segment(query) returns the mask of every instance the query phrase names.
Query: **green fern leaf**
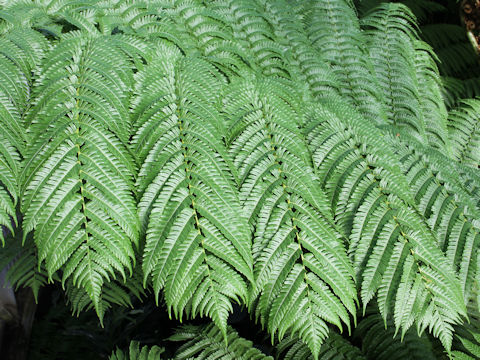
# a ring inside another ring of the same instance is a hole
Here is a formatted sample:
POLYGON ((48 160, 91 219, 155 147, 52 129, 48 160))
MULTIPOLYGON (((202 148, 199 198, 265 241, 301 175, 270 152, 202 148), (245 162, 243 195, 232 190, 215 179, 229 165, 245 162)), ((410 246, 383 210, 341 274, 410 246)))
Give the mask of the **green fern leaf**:
POLYGON ((366 358, 372 359, 385 360, 418 359, 433 360, 437 358, 434 353, 430 340, 424 335, 420 337, 413 329, 408 330, 401 338, 395 333, 394 324, 390 321, 387 322, 387 328, 385 328, 385 323, 380 314, 375 312, 370 308, 367 315, 358 325, 355 331, 353 339, 357 341, 361 342, 361 348, 366 358))
MULTIPOLYGON (((29 236, 23 245, 20 239, 9 236, 6 239, 5 249, 2 249, 0 257, 0 268, 7 269, 6 279, 16 291, 23 287, 31 288, 36 301, 38 301, 39 290, 48 283, 48 276, 44 265, 42 263, 39 267, 38 252, 33 241, 33 238, 29 236)), ((58 276, 53 278, 58 281, 58 276)))
POLYGON ((198 359, 223 360, 273 360, 272 356, 267 356, 253 346, 252 342, 240 337, 234 329, 230 327, 227 328, 227 343, 223 342, 223 334, 214 324, 203 326, 184 326, 176 331, 177 332, 168 339, 177 342, 185 342, 176 352, 174 358, 176 360, 198 359))
MULTIPOLYGON (((14 29, 0 36, 0 225, 6 227, 10 232, 14 231, 13 227, 17 224, 16 206, 20 193, 19 175, 21 171, 21 159, 25 149, 27 138, 25 134, 23 118, 29 100, 28 96, 31 86, 31 73, 43 54, 46 45, 41 36, 33 31, 14 29)), ((0 242, 4 245, 4 230, 0 234, 0 242)))
POLYGON ((480 101, 476 99, 472 99, 468 100, 463 100, 458 108, 450 110, 449 115, 449 136, 452 142, 453 156, 457 161, 467 164, 476 168, 480 167, 480 130, 479 126, 478 115, 480 108, 480 101))
POLYGON ((146 346, 141 347, 137 341, 132 341, 130 344, 128 354, 126 354, 122 351, 118 349, 112 353, 108 360, 161 360, 161 356, 164 352, 164 349, 157 346, 150 347, 146 346))
POLYGON ((146 229, 146 243, 143 259, 145 282, 151 276, 157 300, 160 289, 164 289, 168 309, 181 319, 185 310, 189 316, 209 315, 224 333, 228 314, 232 310, 230 301, 247 302, 247 281, 252 280, 251 265, 250 234, 244 217, 241 211, 232 179, 228 171, 226 152, 220 140, 218 128, 221 124, 215 105, 221 84, 218 73, 213 66, 200 59, 183 60, 180 56, 161 48, 158 54, 139 76, 138 96, 134 110, 134 122, 137 130, 134 139, 142 166, 138 176, 138 186, 141 196, 139 207, 140 218, 146 229))
POLYGON ((33 229, 40 261, 45 261, 49 276, 61 269, 63 273, 63 282, 71 277, 75 286, 84 288, 94 303, 98 313, 103 282, 116 277, 115 270, 125 278, 125 268, 132 272, 133 246, 138 240, 138 222, 135 215, 135 206, 132 194, 134 166, 127 150, 119 139, 128 137, 124 119, 127 83, 129 76, 122 55, 103 38, 92 38, 79 32, 66 38, 49 53, 42 65, 43 72, 36 89, 36 103, 28 115, 32 145, 28 148, 24 173, 26 189, 22 205, 25 216, 23 224, 25 235, 33 229))
POLYGON ((307 149, 302 140, 295 118, 300 122, 300 115, 294 111, 295 95, 291 96, 282 86, 282 82, 264 80, 255 82, 238 82, 226 90, 225 110, 228 121, 227 141, 234 165, 239 169, 240 197, 245 213, 249 215, 249 221, 256 231, 253 250, 256 284, 251 296, 258 299, 256 313, 273 337, 278 330, 280 340, 287 330, 298 333, 316 356, 329 331, 326 322, 334 323, 342 330, 342 321, 350 327, 349 313, 355 316, 356 294, 352 279, 353 273, 343 247, 340 236, 335 229, 328 204, 311 169, 307 149))
POLYGON ((310 135, 308 139, 318 173, 334 204, 346 204, 351 210, 347 213, 343 210, 336 212, 350 239, 350 250, 357 271, 363 307, 377 294, 381 314, 386 319, 393 313, 396 327, 404 333, 416 321, 420 329, 429 326, 448 350, 451 346, 453 330, 452 325, 460 322, 465 310, 461 288, 452 270, 437 244, 437 240, 415 208, 413 200, 397 167, 389 166, 385 160, 381 161, 383 151, 394 159, 385 142, 380 148, 367 139, 376 137, 378 142, 381 137, 372 127, 369 135, 354 141, 347 141, 351 136, 348 131, 352 124, 366 121, 345 106, 336 102, 324 103, 330 112, 321 113, 325 118, 306 125, 306 129, 320 129, 315 131, 307 130, 310 135), (343 123, 343 133, 334 127, 340 114, 350 114, 343 123), (331 130, 321 130, 332 126, 331 130), (344 218, 346 214, 350 220, 344 218))
MULTIPOLYGON (((361 360, 366 359, 359 348, 351 344, 348 340, 343 338, 338 334, 332 331, 329 336, 325 341, 320 350, 318 358, 320 360, 361 360)), ((275 348, 276 352, 283 360, 313 360, 314 358, 307 346, 293 337, 283 339, 275 348)))
POLYGON ((381 88, 373 75, 373 65, 367 56, 366 39, 360 28, 360 24, 350 1, 342 0, 321 0, 308 2, 295 1, 297 12, 303 17, 308 36, 311 42, 316 49, 318 54, 329 63, 338 79, 339 91, 342 96, 375 123, 382 124, 386 122, 386 112, 390 109, 384 109, 381 100, 381 88))

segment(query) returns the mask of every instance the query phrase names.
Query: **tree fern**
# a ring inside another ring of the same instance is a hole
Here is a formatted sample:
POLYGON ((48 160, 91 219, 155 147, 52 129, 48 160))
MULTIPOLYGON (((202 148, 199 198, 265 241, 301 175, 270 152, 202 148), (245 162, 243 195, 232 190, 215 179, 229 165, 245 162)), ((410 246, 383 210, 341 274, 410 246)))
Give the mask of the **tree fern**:
MULTIPOLYGON (((44 284, 60 282, 64 296, 75 314, 95 309, 101 321, 107 310, 139 303, 137 299, 166 304, 169 316, 178 319, 204 317, 205 325, 184 327, 171 339, 181 341, 176 358, 269 358, 227 325, 237 302, 269 332, 278 356, 297 359, 433 357, 441 343, 450 356, 474 355, 475 339, 465 331, 476 331, 480 274, 479 240, 480 192, 477 99, 463 99, 478 94, 476 58, 460 60, 451 55, 459 49, 467 52, 464 35, 458 27, 424 25, 441 6, 430 1, 318 0, 312 2, 251 0, 139 0, 0 0, 0 187, 1 265, 8 266, 11 285, 32 287, 36 297, 44 284), (371 303, 378 304, 379 313, 370 313, 371 303), (357 315, 357 307, 363 307, 364 317, 357 315)), ((165 353, 133 343, 128 356, 117 350, 112 358, 156 358, 173 354, 170 347, 165 353)))

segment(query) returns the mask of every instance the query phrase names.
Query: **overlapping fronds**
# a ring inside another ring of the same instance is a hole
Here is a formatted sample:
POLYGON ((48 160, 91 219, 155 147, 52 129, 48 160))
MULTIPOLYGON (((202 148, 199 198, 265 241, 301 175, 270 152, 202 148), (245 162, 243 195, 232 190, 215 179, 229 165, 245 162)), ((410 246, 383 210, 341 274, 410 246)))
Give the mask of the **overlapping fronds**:
POLYGON ((149 223, 146 227, 146 243, 143 258, 143 267, 146 282, 151 277, 156 296, 163 288, 168 309, 181 319, 184 311, 190 316, 209 315, 225 333, 228 314, 232 311, 231 301, 247 302, 247 283, 252 280, 251 239, 247 223, 240 206, 226 156, 226 151, 219 135, 222 127, 216 105, 221 84, 220 75, 213 66, 201 59, 185 59, 167 48, 160 48, 156 55, 143 71, 137 74, 137 96, 134 100, 133 119, 136 131, 133 140, 134 151, 142 165, 136 182, 141 196, 138 209, 142 224, 149 223))
MULTIPOLYGON (((142 274, 139 264, 133 271, 133 275, 125 281, 121 280, 112 280, 105 282, 102 288, 102 297, 96 307, 96 311, 101 319, 109 309, 116 305, 120 306, 133 308, 132 300, 137 299, 141 299, 145 297, 145 290, 142 285, 142 274)), ((94 303, 85 289, 74 285, 73 281, 69 279, 65 284, 65 293, 67 302, 71 309, 73 314, 78 315, 95 307, 94 303)))
POLYGON ((455 175, 455 166, 446 167, 445 162, 449 160, 434 152, 424 148, 422 153, 417 153, 423 146, 410 138, 409 145, 404 147, 397 141, 394 146, 402 164, 402 168, 407 178, 418 209, 436 235, 439 247, 445 252, 449 263, 458 274, 466 302, 470 298, 474 283, 479 271, 476 259, 479 254, 480 241, 478 220, 479 216, 477 205, 455 175))
POLYGON ((458 360, 472 360, 480 358, 480 333, 472 331, 468 336, 462 337, 458 337, 461 343, 463 348, 462 350, 456 350, 452 352, 453 359, 458 360))
POLYGON ((278 330, 280 340, 287 331, 297 332, 317 357, 322 341, 328 336, 327 322, 332 323, 342 329, 342 322, 350 328, 349 314, 356 315, 355 303, 356 297, 353 281, 353 271, 348 261, 340 236, 334 227, 328 203, 311 168, 308 152, 295 120, 300 121, 299 114, 295 112, 295 97, 290 95, 280 82, 265 81, 257 83, 241 82, 227 89, 225 103, 228 124, 227 141, 234 165, 237 169, 240 186, 240 200, 254 230, 253 254, 256 283, 252 293, 253 298, 259 297, 256 303, 256 313, 273 337, 278 330))
POLYGON ((63 32, 73 30, 81 30, 93 34, 98 33, 95 23, 96 4, 99 0, 38 0, 32 1, 14 0, 8 2, 4 10, 0 14, 0 29, 9 29, 13 27, 31 27, 49 37, 60 37, 63 32))
MULTIPOLYGON (((14 286, 30 286, 37 297, 39 288, 48 282, 61 282, 74 313, 95 309, 100 319, 111 306, 131 306, 133 298, 144 297, 151 287, 158 304, 161 295, 170 315, 178 319, 209 316, 211 325, 183 328, 171 339, 184 342, 176 358, 269 359, 226 324, 235 302, 245 306, 278 344, 277 353, 287 359, 386 358, 414 358, 432 355, 427 337, 438 337, 445 349, 473 354, 464 322, 477 320, 465 306, 479 297, 480 261, 479 99, 459 99, 480 94, 477 77, 475 61, 452 57, 457 48, 466 53, 466 41, 458 27, 430 26, 421 35, 416 17, 439 8, 430 1, 330 0, 301 1, 291 0, 34 0, 0 1, 0 213, 1 241, 0 265, 10 267, 9 278, 14 286), (352 337, 334 332, 356 327, 359 306, 366 312, 370 303, 378 304, 379 314, 367 314, 352 337), (455 332, 469 345, 461 347, 455 332)), ((117 351, 111 359, 164 357, 159 348, 146 349, 133 342, 129 356, 117 351)))
POLYGON ((226 343, 224 340, 222 332, 213 324, 199 326, 184 326, 176 330, 175 334, 168 339, 177 342, 186 342, 177 349, 174 358, 176 360, 200 359, 221 360, 273 360, 272 356, 267 356, 253 346, 252 342, 239 336, 237 332, 230 327, 227 328, 226 343))
POLYGON ((300 90, 306 86, 312 95, 318 97, 335 94, 338 94, 339 84, 335 74, 327 62, 322 58, 322 54, 316 51, 309 39, 306 31, 302 24, 300 15, 294 12, 292 8, 288 7, 285 0, 270 1, 264 0, 262 2, 268 15, 268 18, 275 32, 276 41, 284 46, 288 50, 283 54, 288 60, 289 72, 296 85, 300 90))

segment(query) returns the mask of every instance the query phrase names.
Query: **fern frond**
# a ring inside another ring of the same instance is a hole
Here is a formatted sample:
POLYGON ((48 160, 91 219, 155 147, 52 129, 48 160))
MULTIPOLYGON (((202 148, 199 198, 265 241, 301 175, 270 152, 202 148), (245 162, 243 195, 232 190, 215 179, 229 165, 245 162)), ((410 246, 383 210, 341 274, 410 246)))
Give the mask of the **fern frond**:
POLYGON ((479 213, 476 204, 471 198, 470 194, 463 189, 455 174, 455 166, 446 166, 447 157, 441 162, 441 154, 437 154, 419 143, 415 143, 412 139, 407 139, 407 147, 397 140, 394 144, 397 155, 401 161, 403 170, 410 184, 410 188, 417 204, 420 212, 427 221, 429 226, 436 234, 439 247, 444 251, 450 264, 457 273, 459 277, 465 301, 469 298, 474 280, 478 271, 475 259, 479 252, 480 239, 478 223, 479 213))
POLYGON ((225 23, 231 24, 235 41, 243 45, 253 58, 254 69, 267 76, 290 78, 289 67, 284 56, 284 47, 278 42, 266 15, 260 4, 253 0, 244 0, 240 1, 230 0, 216 0, 214 3, 215 11, 221 15, 224 19, 225 23))
POLYGON ((403 359, 420 360, 433 360, 438 359, 434 354, 431 342, 426 335, 419 336, 416 332, 411 329, 401 336, 397 335, 394 329, 394 325, 391 321, 387 321, 386 327, 381 315, 369 309, 368 314, 358 325, 355 330, 353 339, 360 342, 362 351, 367 359, 390 360, 399 360, 403 359))
MULTIPOLYGON (((359 348, 355 346, 335 332, 331 331, 328 337, 325 341, 320 350, 318 358, 320 360, 362 360, 366 359, 359 348)), ((277 355, 285 360, 313 360, 314 358, 309 348, 295 337, 289 337, 281 341, 275 348, 277 355)))
POLYGON ((289 71, 296 85, 300 87, 307 85, 310 91, 314 97, 321 97, 327 94, 331 96, 338 93, 340 86, 335 74, 327 62, 322 58, 322 54, 313 47, 302 24, 301 18, 288 4, 286 0, 279 0, 273 1, 261 0, 276 36, 276 41, 283 45, 287 50, 284 56, 288 59, 289 71))
POLYGON ((413 44, 417 36, 415 21, 409 9, 399 3, 384 3, 375 8, 361 20, 362 27, 366 29, 369 52, 381 90, 384 95, 385 106, 389 123, 399 127, 405 127, 422 139, 426 138, 426 126, 422 114, 419 90, 416 74, 415 62, 416 54, 413 44))
POLYGON ((94 5, 99 1, 95 0, 61 0, 33 1, 13 0, 6 8, 0 18, 3 18, 5 22, 5 28, 12 27, 30 27, 46 34, 56 37, 61 37, 63 32, 67 32, 71 30, 81 30, 91 34, 96 34, 98 31, 95 25, 95 9, 94 5))
POLYGON ((317 51, 331 66, 338 80, 340 94, 376 124, 383 124, 386 120, 386 114, 382 104, 379 87, 373 74, 372 64, 367 55, 368 51, 365 47, 366 39, 360 28, 359 22, 350 1, 340 0, 317 0, 300 5, 299 1, 295 2, 297 9, 303 17, 308 36, 317 51))
POLYGON ((146 346, 140 347, 140 344, 136 341, 131 341, 127 355, 122 350, 118 349, 112 353, 108 360, 161 360, 163 354, 165 350, 157 346, 150 347, 146 346))
POLYGON ((256 283, 251 298, 257 298, 256 313, 273 337, 278 332, 280 340, 287 331, 297 332, 317 357, 321 345, 328 333, 327 321, 342 329, 342 322, 350 327, 349 313, 355 316, 356 291, 353 282, 353 273, 340 237, 334 226, 329 206, 311 169, 310 160, 299 129, 300 115, 295 112, 295 92, 291 93, 278 82, 267 80, 259 80, 255 82, 240 82, 227 89, 224 110, 228 119, 227 143, 235 166, 238 170, 240 189, 240 200, 255 232, 253 252, 256 283))
POLYGON ((229 77, 240 76, 251 71, 251 53, 244 47, 242 42, 234 38, 233 31, 229 22, 223 13, 219 12, 216 3, 202 5, 194 2, 190 3, 186 2, 178 6, 178 15, 173 16, 177 21, 181 23, 186 32, 189 33, 195 43, 197 48, 205 58, 219 69, 223 73, 229 77))
POLYGON ((42 64, 42 75, 35 90, 36 102, 27 117, 32 140, 27 152, 24 176, 26 189, 21 209, 25 214, 23 225, 25 235, 33 230, 40 261, 45 260, 46 268, 50 277, 58 270, 63 270, 63 283, 70 277, 75 285, 85 289, 99 312, 99 307, 103 283, 115 277, 115 271, 126 277, 125 269, 132 270, 133 246, 138 240, 138 221, 135 214, 133 175, 135 168, 127 149, 122 143, 128 136, 128 126, 124 120, 128 117, 126 107, 128 83, 131 78, 123 56, 103 38, 93 38, 81 33, 76 33, 66 38, 49 52, 42 64))
MULTIPOLYGON (((13 29, 8 32, 0 35, 0 225, 7 228, 10 232, 14 231, 13 227, 17 224, 16 206, 20 192, 19 175, 21 171, 21 160, 24 153, 27 140, 25 133, 24 122, 23 118, 29 104, 32 81, 31 74, 43 55, 46 47, 46 43, 41 35, 29 29, 13 29)), ((4 243, 3 230, 0 234, 0 243, 4 243)))
POLYGON ((33 241, 32 237, 28 237, 23 245, 20 239, 9 236, 6 240, 5 248, 0 251, 0 269, 8 268, 6 279, 16 291, 23 287, 31 288, 36 301, 38 301, 39 290, 48 283, 48 276, 44 265, 39 263, 38 252, 33 241))
MULTIPOLYGON (((386 319, 393 313, 396 327, 405 333, 415 321, 422 328, 429 326, 448 350, 451 346, 453 325, 460 322, 465 310, 461 288, 447 260, 437 245, 437 241, 424 220, 418 213, 397 168, 386 165, 388 157, 379 156, 382 152, 389 154, 385 143, 380 147, 370 146, 367 135, 356 141, 349 140, 356 131, 348 132, 352 122, 360 123, 367 121, 338 103, 324 104, 326 110, 318 115, 321 119, 312 118, 305 129, 317 171, 324 186, 328 191, 336 212, 350 239, 350 249, 361 285, 360 292, 364 307, 377 294, 381 314, 386 319), (348 213, 335 209, 337 203, 350 209, 348 213), (339 114, 350 120, 338 123, 339 114), (346 214, 351 220, 343 219, 346 214), (343 131, 337 127, 343 124, 343 131)), ((377 143, 382 137, 371 129, 369 137, 377 137, 377 143)))
POLYGON ((422 115, 429 145, 440 150, 445 152, 446 154, 450 154, 451 146, 448 135, 447 122, 447 110, 443 99, 441 87, 441 81, 438 70, 434 61, 435 55, 430 47, 425 43, 421 41, 414 41, 416 75, 418 86, 418 90, 422 115))
POLYGON ((145 282, 151 277, 156 298, 163 288, 168 309, 182 320, 184 310, 190 317, 208 315, 225 333, 228 314, 232 311, 231 301, 247 302, 247 282, 252 280, 252 266, 249 229, 240 207, 232 178, 228 171, 227 156, 219 135, 220 119, 215 107, 222 83, 215 67, 200 59, 184 59, 164 48, 138 76, 139 82, 133 115, 136 132, 134 139, 142 166, 137 181, 141 196, 138 208, 142 224, 146 227, 146 243, 143 259, 145 282))
POLYGON ((480 168, 480 124, 479 120, 480 106, 480 99, 468 99, 462 101, 459 106, 449 111, 449 135, 452 145, 452 149, 453 157, 458 161, 476 168, 480 168))
POLYGON ((176 330, 175 334, 168 339, 177 342, 186 342, 175 352, 174 360, 201 359, 220 360, 273 360, 272 356, 267 356, 253 346, 252 342, 239 336, 237 332, 229 326, 227 329, 227 341, 223 342, 223 336, 222 331, 212 324, 197 326, 186 325, 176 330))
POLYGON ((102 291, 102 296, 99 303, 95 308, 95 304, 90 297, 87 291, 74 285, 73 281, 69 279, 64 285, 67 302, 70 306, 72 310, 72 314, 79 316, 81 312, 87 311, 94 308, 99 315, 100 319, 103 319, 104 315, 112 306, 116 305, 133 308, 132 299, 142 299, 145 295, 145 290, 142 285, 142 276, 140 267, 136 267, 133 271, 133 275, 123 282, 119 280, 112 280, 103 284, 102 291))
MULTIPOLYGON (((418 20, 419 22, 423 22, 430 16, 437 11, 441 11, 445 10, 445 7, 437 2, 430 0, 401 0, 397 2, 402 3, 409 8, 418 20)), ((386 1, 380 0, 356 0, 357 10, 362 17, 373 9, 373 8, 386 1)))

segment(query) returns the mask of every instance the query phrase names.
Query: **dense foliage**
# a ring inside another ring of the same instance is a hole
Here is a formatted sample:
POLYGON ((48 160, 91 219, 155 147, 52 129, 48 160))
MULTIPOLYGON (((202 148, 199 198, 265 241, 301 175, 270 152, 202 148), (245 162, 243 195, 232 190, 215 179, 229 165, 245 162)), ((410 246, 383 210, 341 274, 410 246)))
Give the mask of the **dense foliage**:
POLYGON ((480 356, 480 172, 480 134, 478 85, 462 71, 463 62, 449 53, 455 41, 468 44, 463 33, 446 26, 435 32, 429 24, 420 32, 416 17, 436 6, 427 1, 405 2, 330 0, 149 0, 13 0, 0 4, 0 224, 4 227, 0 263, 8 266, 11 283, 32 288, 36 296, 46 283, 60 283, 74 312, 81 313, 93 308, 102 323, 108 310, 153 295, 158 306, 165 306, 170 317, 180 320, 207 317, 212 322, 179 327, 162 346, 146 347, 133 341, 129 349, 115 350, 109 359, 159 359, 171 356, 160 347, 179 342, 175 359, 269 359, 270 355, 285 359, 405 359, 480 356), (261 352, 227 323, 238 303, 269 335, 274 348, 261 352))

